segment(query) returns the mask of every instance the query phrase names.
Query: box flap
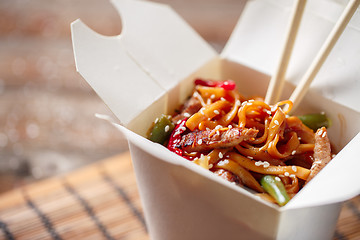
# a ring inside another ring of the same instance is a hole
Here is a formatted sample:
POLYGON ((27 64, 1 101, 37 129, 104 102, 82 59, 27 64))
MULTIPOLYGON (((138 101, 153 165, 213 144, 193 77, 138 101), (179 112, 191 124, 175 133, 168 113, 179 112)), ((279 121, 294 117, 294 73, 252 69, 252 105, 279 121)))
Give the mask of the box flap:
POLYGON ((104 37, 94 32, 77 19, 72 25, 72 33, 74 52, 77 70, 108 106, 123 124, 127 124, 140 112, 152 104, 153 100, 166 91, 149 77, 137 64, 133 59, 128 56, 123 44, 114 37, 104 37), (142 87, 138 88, 141 81, 142 87), (127 104, 124 104, 127 98, 127 104), (134 97, 134 93, 138 94, 134 97))
POLYGON ((113 0, 112 2, 122 16, 123 30, 119 36, 107 37, 95 33, 79 20, 72 23, 72 39, 77 70, 93 88, 125 126, 136 116, 150 105, 165 92, 173 87, 180 81, 216 55, 215 51, 170 8, 165 5, 143 1, 123 0, 113 0))
MULTIPOLYGON (((221 56, 233 60, 270 75, 274 74, 285 38, 286 31, 293 5, 293 1, 283 0, 278 1, 258 0, 248 2, 221 56)), ((358 103, 360 99, 358 94, 360 87, 360 70, 359 66, 360 58, 360 13, 358 9, 340 38, 312 84, 312 87, 325 97, 355 109, 360 110, 358 103)), ((307 1, 288 69, 286 79, 294 84, 298 83, 309 66, 344 9, 347 1, 342 1, 321 0, 317 1, 307 1)))

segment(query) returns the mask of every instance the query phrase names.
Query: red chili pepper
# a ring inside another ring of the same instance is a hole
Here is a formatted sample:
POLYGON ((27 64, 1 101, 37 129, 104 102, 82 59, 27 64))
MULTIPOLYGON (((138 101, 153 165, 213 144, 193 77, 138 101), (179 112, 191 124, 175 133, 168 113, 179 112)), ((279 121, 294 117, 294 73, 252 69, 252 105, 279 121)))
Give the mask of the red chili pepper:
POLYGON ((216 87, 216 82, 214 81, 208 81, 201 79, 196 79, 194 83, 196 84, 194 85, 198 85, 210 87, 216 87))
POLYGON ((236 86, 235 82, 231 80, 219 81, 213 81, 200 79, 196 79, 195 81, 195 85, 198 85, 210 87, 220 87, 226 90, 233 90, 237 87, 236 86))
POLYGON ((223 81, 218 84, 218 86, 230 91, 235 89, 236 87, 236 85, 234 81, 230 80, 225 80, 227 81, 223 81))
POLYGON ((180 143, 182 136, 181 138, 181 134, 185 132, 187 129, 185 124, 186 124, 187 117, 180 122, 180 123, 176 125, 170 137, 167 148, 171 151, 181 156, 183 156, 183 151, 181 148, 175 147, 180 143))

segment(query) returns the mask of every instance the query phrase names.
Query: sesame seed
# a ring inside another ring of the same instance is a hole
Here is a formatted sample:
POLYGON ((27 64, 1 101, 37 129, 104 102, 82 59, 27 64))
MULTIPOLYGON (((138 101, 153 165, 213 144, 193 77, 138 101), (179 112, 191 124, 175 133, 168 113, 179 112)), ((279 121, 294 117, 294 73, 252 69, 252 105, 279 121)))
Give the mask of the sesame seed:
POLYGON ((159 118, 156 118, 154 122, 156 124, 159 120, 159 118))
POLYGON ((186 111, 183 115, 185 116, 183 117, 188 117, 192 116, 188 113, 186 111))
POLYGON ((253 159, 253 157, 251 156, 247 156, 248 159, 253 159))
POLYGON ((215 97, 215 94, 213 94, 209 97, 212 99, 216 98, 215 97))
POLYGON ((280 125, 279 124, 278 120, 274 120, 274 122, 276 125, 280 125))
POLYGON ((219 158, 223 158, 223 156, 222 152, 219 152, 219 156, 218 154, 219 158))
POLYGON ((289 172, 285 172, 284 175, 288 177, 290 175, 289 172))
POLYGON ((228 125, 228 127, 230 130, 233 126, 232 125, 228 125))
POLYGON ((257 161, 256 160, 255 165, 258 166, 262 165, 262 162, 261 161, 257 161))
POLYGON ((295 174, 291 174, 290 176, 291 178, 295 178, 297 176, 295 174))
POLYGON ((270 163, 266 161, 265 160, 263 164, 264 168, 266 168, 270 166, 270 163))
POLYGON ((281 181, 281 180, 277 175, 275 178, 276 181, 281 181))
POLYGON ((196 142, 200 145, 202 144, 202 139, 200 139, 196 142))
POLYGON ((223 128, 223 126, 222 125, 218 125, 214 128, 217 130, 223 128))
POLYGON ((295 155, 296 154, 296 150, 293 150, 291 154, 291 155, 295 155))
POLYGON ((209 167, 210 170, 213 166, 213 164, 209 164, 208 168, 209 167))
POLYGON ((301 137, 298 137, 299 142, 301 139, 301 137))
POLYGON ((218 115, 219 114, 221 113, 217 110, 214 110, 213 112, 218 115))
POLYGON ((271 115, 271 111, 267 109, 263 109, 263 112, 268 113, 266 114, 271 115))
POLYGON ((180 124, 182 120, 181 119, 177 121, 177 124, 180 124))
POLYGON ((247 102, 251 103, 249 102, 254 102, 254 99, 251 99, 247 102))
POLYGON ((182 126, 178 128, 180 129, 178 130, 185 131, 186 129, 186 127, 182 126))
POLYGON ((292 166, 292 170, 295 172, 297 172, 297 167, 296 166, 292 166))
POLYGON ((168 125, 166 125, 164 130, 166 131, 164 132, 168 132, 170 128, 170 126, 168 125))
POLYGON ((223 101, 225 101, 227 100, 223 97, 219 98, 223 101))
POLYGON ((241 103, 240 100, 236 100, 235 104, 238 105, 242 104, 241 103))
POLYGON ((323 139, 326 135, 326 131, 324 131, 322 135, 323 139))
POLYGON ((279 177, 286 177, 284 175, 280 174, 279 177))
POLYGON ((317 133, 320 137, 321 136, 323 132, 324 131, 320 129, 317 133))

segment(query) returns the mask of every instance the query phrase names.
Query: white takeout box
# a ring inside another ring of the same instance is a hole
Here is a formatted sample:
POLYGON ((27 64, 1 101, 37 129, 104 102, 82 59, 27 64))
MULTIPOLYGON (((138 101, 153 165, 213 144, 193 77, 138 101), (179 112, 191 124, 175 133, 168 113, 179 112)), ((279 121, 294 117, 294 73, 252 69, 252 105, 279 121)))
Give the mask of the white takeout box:
MULTIPOLYGON (((328 133, 336 149, 342 149, 332 161, 284 207, 279 207, 255 197, 250 191, 234 185, 169 151, 164 147, 145 139, 146 132, 154 119, 164 113, 171 113, 191 93, 194 77, 235 80, 240 91, 245 95, 265 95, 268 82, 276 66, 292 5, 292 1, 251 1, 246 4, 235 29, 223 52, 219 55, 168 6, 144 1, 112 0, 113 4, 119 12, 123 25, 122 33, 118 36, 107 37, 97 34, 79 20, 72 23, 72 38, 77 69, 113 112, 120 121, 118 128, 128 138, 131 154, 149 233, 152 239, 332 239, 342 202, 360 193, 360 186, 357 176, 360 165, 360 105, 360 15, 358 10, 316 78, 297 113, 325 112, 334 122, 328 133)), ((287 98, 315 55, 345 6, 334 1, 308 1, 287 75, 287 85, 282 98, 287 98)))

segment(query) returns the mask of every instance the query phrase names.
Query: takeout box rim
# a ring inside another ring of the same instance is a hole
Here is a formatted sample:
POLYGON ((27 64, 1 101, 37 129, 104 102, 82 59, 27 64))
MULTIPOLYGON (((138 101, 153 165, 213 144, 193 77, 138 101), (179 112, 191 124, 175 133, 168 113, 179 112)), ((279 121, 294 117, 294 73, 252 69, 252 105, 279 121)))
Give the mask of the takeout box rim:
MULTIPOLYGON (((275 204, 270 203, 254 195, 251 189, 233 186, 233 184, 223 181, 210 172, 197 165, 183 159, 183 158, 168 150, 163 146, 156 143, 152 142, 145 137, 140 135, 134 131, 130 130, 124 126, 119 125, 117 128, 124 133, 126 132, 126 135, 129 141, 136 145, 140 147, 141 145, 136 140, 141 138, 149 144, 153 145, 154 147, 159 146, 159 150, 169 156, 167 159, 165 156, 159 156, 158 152, 154 152, 151 147, 142 149, 153 156, 159 158, 167 163, 177 165, 186 168, 195 173, 197 173, 209 179, 219 182, 223 185, 232 189, 242 194, 246 193, 245 194, 253 199, 262 203, 270 207, 276 209, 280 213, 285 211, 318 206, 336 204, 340 204, 347 199, 350 198, 346 196, 338 198, 336 201, 330 201, 320 202, 309 204, 308 203, 304 204, 297 201, 295 205, 291 203, 293 203, 295 198, 297 199, 301 197, 301 194, 297 194, 293 199, 291 199, 287 205, 281 207, 275 204), (172 159, 171 161, 168 159, 172 159), (176 159, 176 161, 172 160, 176 159), (133 134, 134 136, 130 135, 133 134)), ((337 105, 337 108, 341 108, 346 109, 355 113, 360 116, 360 111, 355 110, 351 108, 340 103, 336 103, 329 99, 326 100, 330 103, 337 105)), ((225 61, 244 66, 240 63, 234 62, 230 59, 218 58, 213 60, 221 61, 225 61)), ((353 142, 356 137, 360 136, 360 131, 353 137, 347 142, 343 148, 347 147, 349 144, 353 142)), ((311 187, 313 185, 314 181, 310 185, 310 183, 303 187, 302 189, 311 187)), ((336 160, 338 161, 338 156, 335 156, 336 160)), ((327 171, 322 171, 324 175, 327 171)), ((254 69, 255 73, 259 70, 254 69)), ((292 85, 292 83, 288 82, 286 83, 292 85)), ((165 95, 169 93, 166 92, 165 95)), ((327 99, 322 97, 320 98, 327 99)))

